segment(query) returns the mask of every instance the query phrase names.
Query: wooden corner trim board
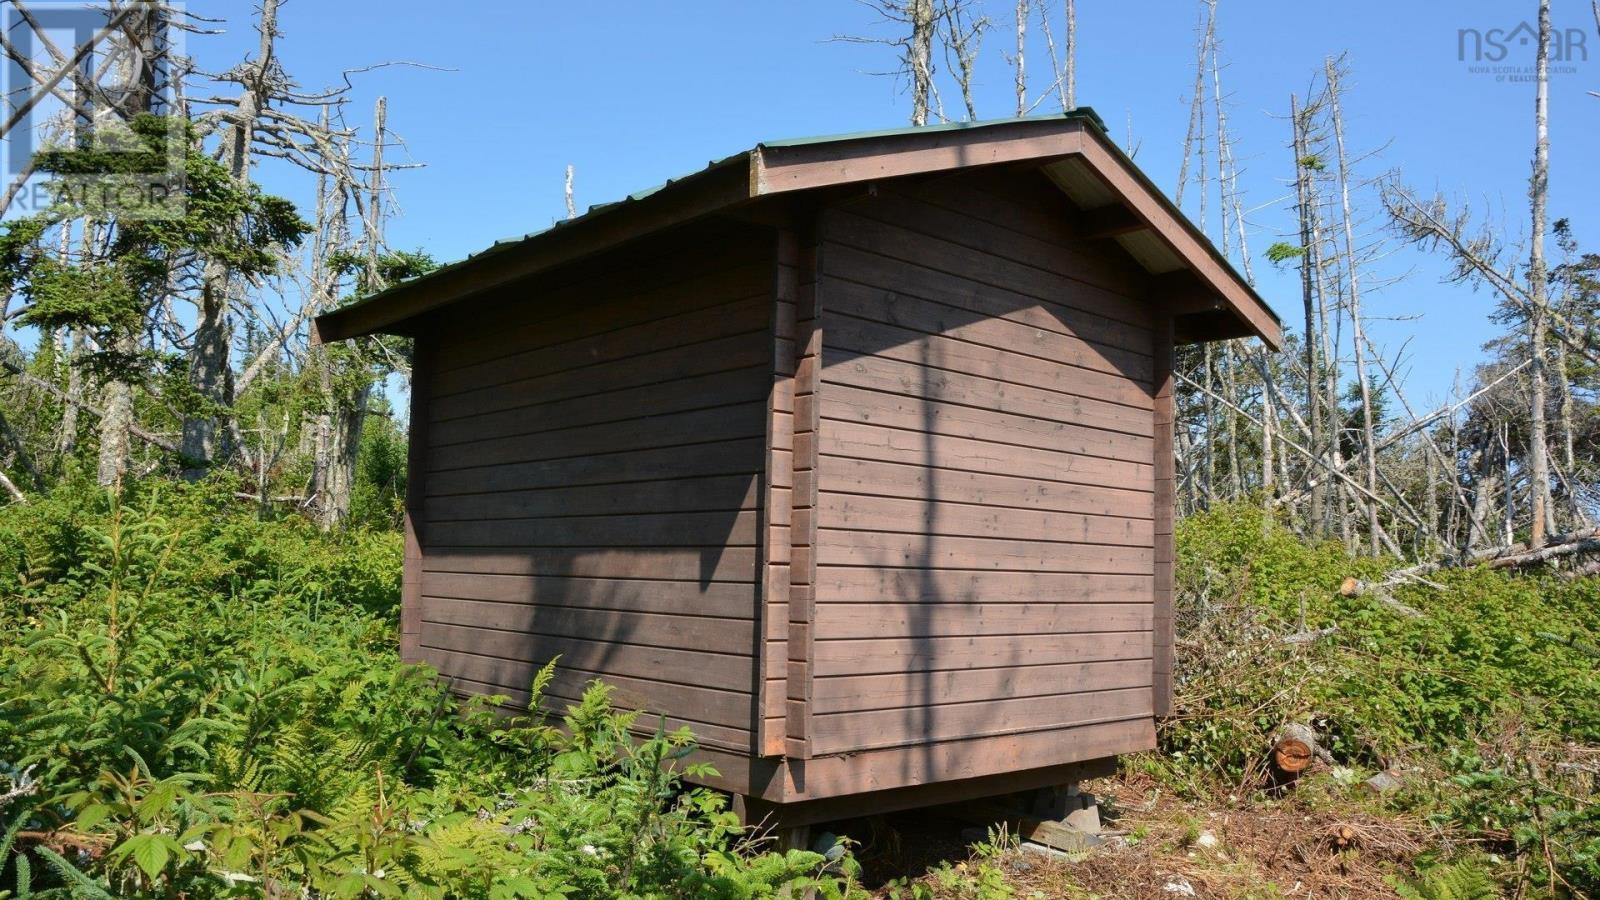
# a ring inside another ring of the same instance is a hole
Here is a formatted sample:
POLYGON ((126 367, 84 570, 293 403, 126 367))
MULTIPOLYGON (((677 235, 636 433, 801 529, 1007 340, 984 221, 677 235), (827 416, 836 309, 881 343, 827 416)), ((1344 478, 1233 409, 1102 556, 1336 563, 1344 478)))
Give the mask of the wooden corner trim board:
POLYGON ((793 561, 791 532, 794 516, 794 465, 796 336, 801 257, 800 238, 791 228, 776 229, 773 258, 772 319, 772 383, 768 401, 766 457, 762 507, 765 533, 762 543, 761 594, 758 613, 754 735, 756 756, 775 757, 784 755, 788 733, 788 680, 771 677, 774 660, 782 660, 781 670, 787 672, 793 561))
POLYGON ((314 323, 315 340, 325 342, 385 331, 414 332, 414 318, 426 312, 697 219, 736 213, 762 198, 881 179, 1005 163, 1036 161, 1044 166, 1070 157, 1082 160, 1117 197, 1125 212, 1105 213, 1099 227, 1104 234, 1125 233, 1146 225, 1191 270, 1205 290, 1221 298, 1234 317, 1276 351, 1282 344, 1281 326, 1274 315, 1199 233, 1097 129, 1074 117, 999 123, 971 129, 914 131, 792 144, 760 145, 644 196, 606 207, 572 222, 486 252, 358 304, 319 316, 314 323))
POLYGON ((421 663, 422 591, 426 523, 424 519, 426 459, 429 444, 427 433, 431 359, 436 343, 432 336, 417 337, 414 345, 409 414, 408 475, 404 508, 404 557, 402 575, 400 652, 403 663, 421 663))

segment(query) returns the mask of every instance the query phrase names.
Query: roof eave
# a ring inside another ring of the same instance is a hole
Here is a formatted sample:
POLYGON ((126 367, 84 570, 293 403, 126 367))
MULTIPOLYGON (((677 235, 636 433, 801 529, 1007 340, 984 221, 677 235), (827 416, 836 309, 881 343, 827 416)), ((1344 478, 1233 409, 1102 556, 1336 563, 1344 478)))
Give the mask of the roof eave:
MULTIPOLYGON (((1042 120, 1019 120, 959 131, 929 129, 920 132, 879 134, 831 141, 757 146, 752 157, 752 189, 756 197, 816 189, 857 182, 1004 163, 1037 161, 1043 166, 1069 158, 1085 161, 1115 199, 1132 217, 1133 227, 1151 229, 1239 322, 1245 336, 1257 336, 1274 351, 1281 349, 1282 329, 1276 314, 1211 243, 1105 134, 1096 117, 1070 115, 1042 120)), ((1166 299, 1157 295, 1150 300, 1160 303, 1166 299)))
POLYGON ((750 156, 749 151, 718 161, 702 171, 667 184, 645 196, 604 206, 543 232, 503 244, 321 316, 313 321, 312 340, 322 344, 377 333, 409 333, 406 324, 429 312, 496 289, 542 271, 589 256, 688 221, 728 209, 750 199, 750 156))
MULTIPOLYGON (((647 195, 599 209, 553 229, 489 251, 315 319, 314 340, 333 341, 384 331, 406 333, 409 323, 428 312, 650 234, 765 197, 889 178, 1005 163, 1037 161, 1042 166, 1068 159, 1081 160, 1106 187, 1116 212, 1128 221, 1125 227, 1149 229, 1177 257, 1203 290, 1236 320, 1236 326, 1202 332, 1259 336, 1274 351, 1282 347, 1281 325, 1275 314, 1209 241, 1106 135, 1098 119, 1087 111, 1075 111, 1064 116, 945 126, 814 140, 768 143, 721 161, 647 195)), ((1158 292, 1151 302, 1166 302, 1158 292)))

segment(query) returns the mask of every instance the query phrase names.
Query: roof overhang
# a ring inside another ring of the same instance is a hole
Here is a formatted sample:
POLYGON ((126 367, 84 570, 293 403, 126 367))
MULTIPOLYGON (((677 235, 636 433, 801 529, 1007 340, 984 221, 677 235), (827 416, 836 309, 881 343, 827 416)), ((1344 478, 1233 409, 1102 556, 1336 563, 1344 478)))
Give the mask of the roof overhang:
POLYGON ((1090 237, 1113 240, 1152 275, 1150 301, 1173 311, 1180 341, 1257 336, 1275 351, 1281 344, 1281 325, 1275 314, 1207 239, 1111 141, 1091 111, 1075 111, 1062 116, 943 126, 763 144, 649 192, 595 210, 543 232, 496 246, 473 257, 316 318, 314 334, 318 341, 333 341, 381 332, 405 333, 425 313, 645 236, 773 197, 898 177, 1009 163, 1035 163, 1078 208, 1090 237))

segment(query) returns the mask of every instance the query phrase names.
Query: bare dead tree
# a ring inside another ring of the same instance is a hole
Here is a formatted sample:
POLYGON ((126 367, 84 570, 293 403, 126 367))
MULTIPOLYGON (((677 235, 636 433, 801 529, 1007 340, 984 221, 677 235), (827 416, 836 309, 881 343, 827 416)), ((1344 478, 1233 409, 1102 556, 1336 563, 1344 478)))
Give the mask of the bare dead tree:
POLYGON ((990 23, 986 17, 972 15, 972 0, 940 0, 938 17, 940 36, 948 60, 956 77, 968 121, 976 120, 978 116, 973 90, 978 55, 982 37, 990 23))
MULTIPOLYGON (((1361 307, 1361 275, 1356 250, 1351 199, 1351 174, 1341 106, 1341 75, 1339 63, 1330 57, 1324 64, 1330 115, 1337 149, 1337 173, 1343 242, 1342 253, 1349 314, 1352 326, 1353 352, 1361 411, 1362 436, 1361 451, 1365 466, 1366 488, 1374 494, 1378 488, 1376 443, 1370 382, 1366 362, 1367 339, 1364 330, 1361 307)), ((1379 554, 1378 534, 1380 529, 1376 504, 1366 505, 1371 553, 1379 554)))
MULTIPOLYGON (((224 260, 212 259, 205 263, 198 306, 198 320, 190 356, 190 380, 196 394, 208 407, 184 419, 182 451, 185 462, 185 477, 193 479, 204 475, 221 450, 217 443, 219 420, 233 402, 231 354, 230 306, 234 289, 232 272, 224 260)), ((270 98, 281 91, 286 79, 276 57, 280 0, 263 0, 257 24, 259 40, 255 58, 240 64, 223 77, 243 88, 226 117, 229 127, 222 151, 231 176, 237 184, 249 182, 256 133, 270 98)))
POLYGON ((912 103, 910 123, 917 128, 926 125, 935 99, 933 57, 936 32, 943 17, 934 0, 859 0, 881 17, 882 22, 894 28, 897 33, 891 37, 869 37, 854 35, 838 35, 835 40, 853 43, 882 45, 894 48, 898 55, 898 68, 889 74, 905 78, 910 87, 912 103))
POLYGON ((1064 0, 1066 23, 1066 59, 1065 64, 1066 96, 1064 105, 1069 109, 1075 108, 1077 104, 1076 91, 1076 68, 1077 30, 1075 10, 1075 0, 1064 0))
POLYGON ((1016 114, 1019 118, 1026 115, 1028 108, 1025 63, 1026 31, 1029 8, 1028 0, 1017 0, 1015 19, 1016 24, 1015 29, 1016 47, 1013 61, 1015 73, 1016 114))
POLYGON ((1536 59, 1535 148, 1529 190, 1532 223, 1528 279, 1532 304, 1528 322, 1531 360, 1531 430, 1528 449, 1531 484, 1530 506, 1532 543, 1540 544, 1548 530, 1554 530, 1551 520, 1551 491, 1548 459, 1546 346, 1548 334, 1548 275, 1545 254, 1545 233, 1548 227, 1547 207, 1549 174, 1548 71, 1551 31, 1549 0, 1540 0, 1536 59))

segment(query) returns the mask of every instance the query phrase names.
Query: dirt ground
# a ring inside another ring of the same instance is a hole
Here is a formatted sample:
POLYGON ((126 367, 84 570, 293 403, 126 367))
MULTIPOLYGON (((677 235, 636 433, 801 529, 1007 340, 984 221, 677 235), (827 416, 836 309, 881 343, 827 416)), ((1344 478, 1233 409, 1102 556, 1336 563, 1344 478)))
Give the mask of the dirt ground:
POLYGON ((1100 800, 1106 840, 1102 846, 1080 854, 1045 853, 1013 846, 987 856, 975 855, 971 843, 983 833, 971 823, 927 811, 835 826, 856 841, 868 884, 883 896, 909 896, 908 884, 921 884, 935 898, 990 898, 978 886, 986 864, 1020 898, 1232 898, 1395 897, 1391 876, 1409 874, 1414 858, 1442 838, 1421 821, 1383 813, 1358 797, 1336 796, 1314 788, 1276 798, 1223 798, 1209 805, 1182 800, 1160 790, 1154 782, 1133 774, 1085 784, 1100 800))

